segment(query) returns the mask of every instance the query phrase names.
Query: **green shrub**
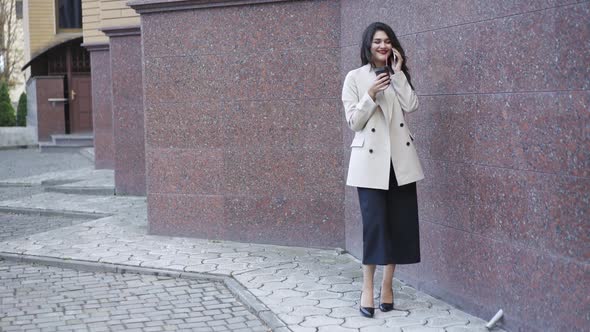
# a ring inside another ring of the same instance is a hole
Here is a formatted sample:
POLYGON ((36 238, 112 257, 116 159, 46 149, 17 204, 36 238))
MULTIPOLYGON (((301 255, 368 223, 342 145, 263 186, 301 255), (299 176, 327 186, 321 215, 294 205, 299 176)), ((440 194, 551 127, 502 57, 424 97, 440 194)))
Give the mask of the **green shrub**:
POLYGON ((0 126, 15 126, 16 120, 14 109, 11 104, 8 89, 6 82, 2 82, 0 86, 0 126))
POLYGON ((6 82, 2 82, 2 83, 0 86, 0 102, 4 102, 5 101, 9 103, 11 102, 9 94, 9 90, 8 86, 6 82))
POLYGON ((16 121, 17 126, 26 126, 27 108, 27 98, 26 93, 23 92, 20 97, 19 100, 17 108, 16 121))
POLYGON ((16 118, 14 112, 14 110, 12 106, 9 102, 1 101, 0 104, 0 127, 4 127, 15 126, 16 122, 16 118))

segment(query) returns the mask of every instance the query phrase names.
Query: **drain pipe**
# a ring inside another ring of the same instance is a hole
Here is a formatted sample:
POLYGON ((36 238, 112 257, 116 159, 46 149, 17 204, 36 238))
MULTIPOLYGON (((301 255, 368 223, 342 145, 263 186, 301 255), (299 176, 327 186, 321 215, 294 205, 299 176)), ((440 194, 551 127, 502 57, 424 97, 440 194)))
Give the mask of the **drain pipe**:
POLYGON ((487 324, 486 323, 486 328, 488 329, 492 329, 495 325, 503 316, 503 311, 501 308, 487 324))

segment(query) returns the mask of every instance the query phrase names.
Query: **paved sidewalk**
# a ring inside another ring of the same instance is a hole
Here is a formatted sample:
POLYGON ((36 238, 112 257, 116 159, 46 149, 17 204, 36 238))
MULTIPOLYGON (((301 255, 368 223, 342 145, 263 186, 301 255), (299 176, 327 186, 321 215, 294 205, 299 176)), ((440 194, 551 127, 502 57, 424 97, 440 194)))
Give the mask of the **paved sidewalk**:
POLYGON ((3 316, 0 320, 0 331, 79 331, 83 330, 98 331, 166 331, 187 330, 209 332, 266 332, 268 328, 244 306, 236 302, 234 297, 222 283, 208 280, 185 279, 151 275, 89 272, 11 262, 0 260, 0 280, 3 280, 0 295, 3 316))
MULTIPOLYGON (((483 320, 469 315, 447 304, 396 280, 394 286, 396 311, 385 313, 377 311, 374 319, 361 318, 358 312, 361 281, 360 263, 350 255, 332 250, 264 245, 147 235, 146 197, 130 197, 71 194, 64 192, 43 192, 0 202, 0 211, 36 214, 82 216, 96 219, 7 241, 0 242, 0 256, 13 260, 24 259, 64 267, 114 272, 130 270, 146 273, 192 278, 205 277, 222 279, 242 302, 275 331, 327 332, 353 331, 488 331, 483 320)), ((89 171, 85 176, 76 175, 77 180, 92 184, 94 188, 112 186, 112 177, 89 171)), ((67 172, 49 176, 63 179, 68 177, 67 172)), ((27 179, 20 178, 20 183, 27 183, 27 179)))
POLYGON ((17 238, 23 237, 34 234, 82 223, 87 222, 89 218, 65 218, 67 217, 57 215, 40 217, 39 215, 20 215, 9 213, 0 213, 0 242, 7 241, 17 238))
POLYGON ((80 154, 72 153, 40 153, 38 149, 0 149, 0 181, 17 178, 26 177, 39 174, 51 172, 62 172, 66 170, 76 170, 82 168, 94 168, 94 163, 87 158, 80 154))

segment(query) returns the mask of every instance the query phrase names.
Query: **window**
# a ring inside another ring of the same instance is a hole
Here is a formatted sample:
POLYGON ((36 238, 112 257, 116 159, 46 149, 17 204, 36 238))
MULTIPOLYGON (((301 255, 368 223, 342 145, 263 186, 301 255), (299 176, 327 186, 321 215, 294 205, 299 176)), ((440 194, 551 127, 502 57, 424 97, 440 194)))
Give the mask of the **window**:
POLYGON ((23 17, 23 4, 22 0, 17 0, 15 4, 16 4, 16 15, 17 19, 22 19, 23 17))
POLYGON ((58 29, 62 30, 65 29, 82 29, 82 15, 81 0, 56 0, 57 7, 58 29))

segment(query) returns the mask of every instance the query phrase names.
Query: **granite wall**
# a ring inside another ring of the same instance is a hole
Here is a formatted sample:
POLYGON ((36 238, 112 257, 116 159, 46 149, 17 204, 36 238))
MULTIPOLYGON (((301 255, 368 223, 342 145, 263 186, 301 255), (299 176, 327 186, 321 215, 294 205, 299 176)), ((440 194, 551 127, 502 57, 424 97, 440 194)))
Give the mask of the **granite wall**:
POLYGON ((144 122, 142 76, 142 56, 140 27, 113 27, 101 29, 109 37, 110 53, 110 65, 112 88, 113 143, 114 155, 115 192, 118 195, 146 195, 144 122))
POLYGON ((228 4, 248 4, 241 6, 228 6, 224 3, 196 1, 192 2, 140 0, 130 3, 141 14, 145 118, 149 233, 287 245, 333 247, 344 247, 342 115, 340 97, 340 5, 338 1, 233 1, 228 4))
POLYGON ((84 44, 90 53, 91 63, 92 89, 92 104, 95 158, 95 169, 114 169, 114 152, 113 131, 111 78, 109 44, 84 44))
MULTIPOLYGON (((501 307, 505 313, 504 325, 508 330, 537 331, 559 331, 586 330, 590 324, 590 286, 588 282, 590 250, 589 212, 590 172, 589 128, 590 112, 590 1, 369 1, 342 0, 341 5, 341 79, 350 70, 360 65, 358 52, 362 30, 373 21, 387 22, 396 31, 409 57, 409 65, 421 105, 419 111, 409 116, 426 177, 418 186, 423 263, 412 266, 400 266, 396 273, 399 278, 487 320, 501 307)), ((360 216, 354 191, 346 190, 346 243, 349 250, 360 256, 360 216)), ((344 131, 344 146, 352 139, 350 131, 344 131)))
POLYGON ((408 117, 427 178, 418 184, 423 263, 411 266, 400 266, 396 276, 477 316, 489 318, 501 307, 505 312, 504 327, 510 330, 584 330, 590 324, 587 276, 590 256, 588 214, 590 184, 588 143, 590 55, 589 1, 423 1, 379 0, 303 1, 237 0, 229 2, 158 0, 133 0, 130 5, 141 14, 146 177, 149 233, 302 246, 343 247, 360 257, 361 243, 360 218, 355 190, 343 188, 352 133, 345 125, 339 93, 345 73, 359 66, 359 44, 361 32, 371 21, 385 21, 396 30, 405 49, 421 105, 420 110, 408 117))

